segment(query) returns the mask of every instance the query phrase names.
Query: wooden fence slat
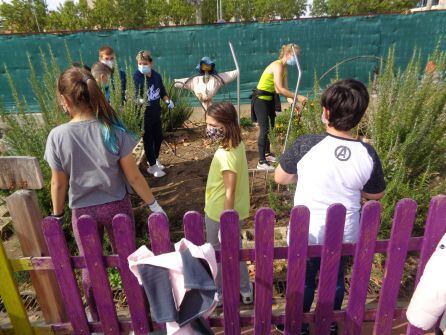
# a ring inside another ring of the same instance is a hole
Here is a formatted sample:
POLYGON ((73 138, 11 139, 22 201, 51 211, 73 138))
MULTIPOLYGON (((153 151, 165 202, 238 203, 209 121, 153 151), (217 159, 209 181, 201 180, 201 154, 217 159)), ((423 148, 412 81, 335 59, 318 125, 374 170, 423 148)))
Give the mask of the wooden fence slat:
POLYGON ((43 220, 42 226, 45 238, 54 267, 55 273, 67 314, 69 318, 75 334, 90 334, 90 332, 81 297, 72 266, 69 251, 60 222, 56 219, 48 217, 43 220))
POLYGON ((37 157, 17 156, 2 156, 0 159, 0 171, 3 171, 0 175, 0 189, 6 189, 10 190, 15 189, 39 189, 43 188, 44 184, 42 175, 39 163, 37 157))
POLYGON ((255 252, 256 256, 255 291, 255 298, 254 302, 255 306, 254 335, 270 334, 271 328, 273 277, 274 243, 274 236, 275 214, 273 210, 268 208, 260 208, 255 215, 255 252))
POLYGON ((374 334, 390 334, 392 327, 393 318, 402 277, 407 253, 408 245, 416 215, 417 205, 415 201, 411 199, 403 199, 398 202, 396 206, 391 234, 391 240, 388 246, 387 256, 384 277, 377 310, 377 318, 374 327, 374 334))
POLYGON ((13 271, 8 259, 2 242, 0 240, 0 271, 2 278, 0 288, 0 294, 12 325, 17 335, 32 335, 34 334, 31 326, 16 283, 13 276, 13 271))
POLYGON ((360 231, 359 238, 356 247, 352 272, 350 283, 351 283, 348 303, 346 311, 346 317, 344 329, 344 335, 360 335, 364 316, 367 293, 373 261, 375 245, 380 223, 381 206, 379 202, 375 201, 369 201, 363 207, 361 216, 360 231))
POLYGON ((220 219, 221 225, 221 257, 223 301, 224 321, 224 330, 226 335, 233 335, 240 334, 239 308, 240 306, 240 287, 239 242, 240 231, 239 222, 239 217, 236 211, 223 211, 220 219))
POLYGON ((173 246, 170 241, 169 224, 168 219, 165 214, 159 213, 152 213, 148 219, 148 226, 149 236, 151 243, 151 249, 154 254, 157 255, 173 251, 173 246))
POLYGON ((184 215, 183 222, 185 238, 193 243, 198 246, 205 244, 204 231, 204 217, 200 213, 193 211, 189 211, 184 215))
MULTIPOLYGON (((422 247, 421 248, 417 274, 415 282, 415 287, 416 287, 424 271, 427 262, 432 255, 435 249, 440 241, 446 230, 446 195, 438 195, 431 199, 427 218, 425 228, 422 247)), ((417 335, 425 333, 422 330, 409 324, 406 335, 417 335)))
POLYGON ((310 211, 304 206, 295 206, 291 212, 289 230, 289 240, 287 270, 286 302, 285 313, 285 334, 288 335, 300 333, 304 300, 305 272, 307 257, 310 211))
POLYGON ((119 335, 120 331, 112 293, 108 278, 107 271, 103 259, 103 249, 96 222, 91 216, 83 215, 78 219, 78 226, 79 234, 84 254, 85 261, 91 282, 94 297, 102 327, 102 332, 106 335, 119 335))
POLYGON ((135 233, 134 222, 128 215, 120 214, 114 217, 112 222, 117 254, 118 254, 120 261, 119 269, 122 281, 124 291, 126 295, 134 332, 137 335, 147 335, 151 327, 149 315, 145 296, 142 288, 139 284, 136 278, 130 271, 127 259, 129 255, 136 250, 135 233))
MULTIPOLYGON (((41 230, 42 216, 38 203, 37 195, 35 191, 25 190, 18 190, 8 197, 6 199, 7 206, 13 222, 13 226, 20 243, 20 246, 24 256, 48 256, 48 250, 41 230)), ((59 288, 52 284, 57 280, 53 271, 29 271, 31 281, 36 293, 36 297, 42 312, 45 321, 49 324, 68 320, 62 300, 59 288)))
POLYGON ((344 206, 340 204, 334 204, 329 207, 327 211, 325 234, 325 240, 322 248, 318 287, 317 302, 315 313, 316 333, 319 335, 328 335, 330 332, 330 328, 333 317, 333 310, 340 262, 344 229, 346 210, 344 206))

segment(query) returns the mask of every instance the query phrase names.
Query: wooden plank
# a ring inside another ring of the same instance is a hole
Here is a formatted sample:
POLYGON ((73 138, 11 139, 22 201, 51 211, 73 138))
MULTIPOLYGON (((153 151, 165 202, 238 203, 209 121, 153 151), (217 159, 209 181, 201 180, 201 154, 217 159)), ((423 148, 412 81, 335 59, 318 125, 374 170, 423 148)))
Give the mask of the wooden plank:
POLYGON ((344 229, 346 210, 344 206, 340 204, 334 204, 329 207, 327 211, 325 234, 325 240, 322 248, 318 287, 317 303, 315 311, 315 319, 316 333, 322 335, 328 335, 330 332, 330 328, 333 317, 333 311, 341 253, 344 229))
POLYGON ((288 335, 300 333, 304 300, 305 272, 307 257, 309 226, 310 213, 307 207, 303 206, 297 206, 292 209, 290 218, 289 233, 288 261, 287 276, 286 298, 285 317, 285 334, 288 335))
POLYGON ((36 157, 14 156, 0 156, 0 171, 3 171, 0 175, 0 189, 6 189, 10 190, 17 189, 39 189, 43 188, 44 183, 38 160, 36 157))
POLYGON ((260 208, 255 215, 255 246, 256 262, 255 285, 255 298, 254 302, 255 306, 254 335, 269 334, 271 329, 272 300, 273 280, 274 231, 275 219, 275 214, 273 210, 268 208, 260 208))
MULTIPOLYGON (((422 247, 420 252, 420 256, 415 284, 416 287, 424 271, 426 264, 436 248, 446 230, 446 195, 439 195, 431 199, 426 223, 422 247)), ((409 324, 406 334, 411 335, 417 335, 425 333, 422 330, 409 324)))
POLYGON ((42 229, 54 266, 54 271, 56 275, 57 281, 68 316, 75 334, 90 334, 87 319, 85 314, 81 297, 73 269, 71 265, 69 252, 62 228, 58 220, 50 217, 43 219, 42 229))
POLYGON ((103 250, 96 221, 90 216, 84 215, 79 218, 78 223, 79 234, 90 279, 94 297, 98 313, 102 327, 102 332, 106 335, 119 335, 120 331, 112 293, 105 265, 103 261, 103 250))
POLYGON ((348 303, 346 311, 346 319, 344 327, 344 335, 360 335, 362 327, 368 289, 373 261, 375 243, 379 229, 381 208, 380 203, 376 201, 369 201, 363 206, 362 211, 360 225, 360 232, 358 241, 356 247, 352 272, 350 283, 351 283, 348 303))
POLYGON ((199 213, 194 211, 189 211, 184 215, 183 222, 185 238, 195 244, 199 246, 205 244, 204 229, 204 220, 203 216, 199 213))
POLYGON ((116 249, 120 262, 119 269, 124 291, 126 295, 134 332, 137 335, 146 335, 151 330, 151 323, 145 296, 142 288, 139 284, 136 278, 130 271, 127 259, 129 255, 136 250, 135 233, 134 223, 132 219, 126 215, 120 214, 114 217, 112 222, 114 235, 115 239, 116 249))
POLYGON ((152 252, 156 255, 173 251, 173 246, 170 241, 169 224, 167 217, 161 213, 152 213, 148 219, 148 226, 149 236, 151 243, 151 248, 152 252))
POLYGON ((0 270, 1 276, 0 295, 14 329, 15 329, 16 335, 33 335, 33 331, 30 324, 25 308, 21 300, 20 294, 18 290, 17 285, 14 279, 12 267, 9 262, 2 242, 0 242, 0 270))
POLYGON ((223 211, 220 219, 221 225, 221 269, 223 297, 224 325, 225 334, 230 335, 240 334, 239 307, 240 309, 240 287, 239 238, 240 234, 239 217, 236 211, 223 211))
MULTIPOLYGON (((49 255, 43 234, 41 229, 42 215, 38 203, 36 192, 29 190, 19 190, 6 198, 6 203, 13 222, 14 229, 19 240, 23 255, 28 257, 37 256, 45 256, 49 255)), ((53 271, 30 271, 30 275, 33 286, 36 292, 36 296, 44 318, 48 324, 68 320, 62 300, 59 288, 52 284, 57 280, 53 271)))
POLYGON ((377 310, 377 318, 374 327, 374 334, 390 334, 396 305, 407 253, 408 243, 412 230, 416 215, 417 205, 415 201, 411 199, 403 199, 398 202, 396 206, 391 234, 391 240, 388 249, 384 277, 377 310))

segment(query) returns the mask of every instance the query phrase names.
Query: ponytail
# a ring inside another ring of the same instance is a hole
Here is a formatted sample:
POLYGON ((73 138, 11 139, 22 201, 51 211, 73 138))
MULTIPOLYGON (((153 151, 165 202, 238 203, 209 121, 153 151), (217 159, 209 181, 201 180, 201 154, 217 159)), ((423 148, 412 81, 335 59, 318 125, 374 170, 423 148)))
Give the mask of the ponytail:
POLYGON ((91 73, 83 69, 73 67, 64 71, 59 78, 57 88, 59 94, 70 97, 74 104, 90 111, 95 115, 100 124, 102 138, 104 143, 108 150, 115 154, 119 154, 119 146, 117 142, 116 129, 124 132, 128 132, 115 111, 107 101, 96 81, 91 74, 91 73))

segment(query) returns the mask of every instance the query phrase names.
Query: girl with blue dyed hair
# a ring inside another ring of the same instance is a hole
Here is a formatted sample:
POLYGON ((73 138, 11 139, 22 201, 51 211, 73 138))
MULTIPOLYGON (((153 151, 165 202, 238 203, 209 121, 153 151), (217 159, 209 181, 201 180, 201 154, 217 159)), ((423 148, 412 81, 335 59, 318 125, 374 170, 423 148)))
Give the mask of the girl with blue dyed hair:
MULTIPOLYGON (((114 216, 121 213, 126 214, 133 220, 132 206, 129 195, 133 189, 153 212, 164 212, 153 195, 149 186, 139 170, 132 155, 132 151, 136 144, 134 137, 128 132, 114 110, 107 102, 99 86, 89 71, 81 68, 71 67, 63 72, 58 79, 57 86, 58 99, 64 112, 70 116, 71 120, 51 130, 46 143, 45 158, 52 170, 51 191, 53 210, 52 216, 63 221, 66 196, 68 192, 68 204, 72 212, 72 227, 80 255, 84 254, 78 232, 78 220, 83 215, 90 215, 96 220, 101 237, 106 229, 113 251, 116 251, 111 223, 114 216)), ((98 320, 88 273, 83 271, 83 285, 92 318, 98 320)))

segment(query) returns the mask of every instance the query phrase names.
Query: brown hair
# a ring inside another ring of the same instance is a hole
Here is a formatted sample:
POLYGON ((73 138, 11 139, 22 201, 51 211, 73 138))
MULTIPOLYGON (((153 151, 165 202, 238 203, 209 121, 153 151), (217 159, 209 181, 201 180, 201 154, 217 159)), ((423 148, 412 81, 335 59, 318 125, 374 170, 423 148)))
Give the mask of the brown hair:
POLYGON ((114 49, 109 46, 102 46, 99 50, 99 57, 101 58, 102 55, 110 55, 115 54, 114 49))
POLYGON ((119 149, 114 131, 116 128, 126 132, 126 130, 121 121, 114 110, 106 100, 100 88, 90 72, 82 68, 70 67, 61 74, 57 82, 57 93, 65 97, 69 98, 72 103, 77 107, 93 113, 101 124, 102 136, 107 148, 114 153, 118 153, 119 149))
POLYGON ((279 59, 281 59, 287 54, 291 52, 292 52, 292 48, 294 47, 297 54, 299 52, 300 48, 297 44, 291 43, 282 46, 279 52, 279 59))
POLYGON ((215 119, 219 123, 223 125, 224 133, 224 138, 221 144, 225 149, 236 148, 242 141, 241 131, 240 127, 238 123, 237 113, 235 107, 229 102, 219 102, 211 105, 207 111, 207 115, 215 119))
POLYGON ((92 76, 98 81, 101 79, 101 75, 111 76, 112 74, 112 70, 106 65, 100 62, 97 62, 92 65, 91 72, 92 76))
POLYGON ((147 61, 152 62, 151 52, 147 50, 142 50, 138 52, 136 56, 136 60, 137 62, 142 61, 147 61))

